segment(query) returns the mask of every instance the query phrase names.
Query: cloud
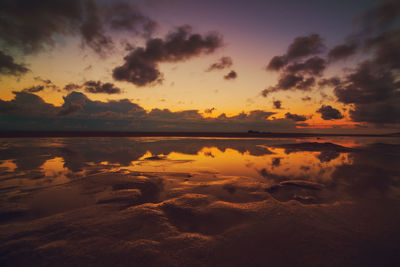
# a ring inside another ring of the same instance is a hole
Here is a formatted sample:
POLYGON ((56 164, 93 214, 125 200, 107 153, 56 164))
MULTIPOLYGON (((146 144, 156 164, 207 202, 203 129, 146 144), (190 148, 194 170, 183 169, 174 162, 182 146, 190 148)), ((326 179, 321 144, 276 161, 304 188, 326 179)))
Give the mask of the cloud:
POLYGON ((400 111, 400 82, 398 78, 398 73, 400 69, 400 52, 398 48, 400 45, 400 30, 396 29, 380 34, 377 36, 365 39, 364 48, 367 52, 372 53, 372 58, 362 62, 351 72, 346 75, 339 84, 335 87, 334 92, 338 100, 345 104, 352 104, 352 109, 348 112, 353 121, 381 124, 399 123, 400 111))
POLYGON ((273 101, 273 108, 277 109, 281 109, 282 102, 279 100, 275 100, 277 101, 273 101))
POLYGON ((230 68, 233 64, 231 57, 224 56, 226 57, 221 57, 218 61, 218 62, 211 64, 206 71, 208 72, 210 71, 217 70, 221 70, 226 68, 230 68))
POLYGON ((312 34, 308 36, 304 36, 295 38, 291 45, 289 47, 287 51, 286 56, 288 60, 291 60, 315 54, 322 52, 322 51, 324 47, 323 40, 320 36, 319 34, 312 34))
POLYGON ((281 69, 289 63, 295 60, 322 52, 324 48, 323 39, 317 34, 313 34, 306 36, 302 36, 295 38, 288 48, 286 54, 279 56, 274 56, 270 61, 267 66, 267 70, 277 71, 281 69))
MULTIPOLYGON (((26 91, 17 92, 15 91, 12 93, 15 95, 13 100, 8 101, 0 100, 0 115, 14 116, 15 115, 21 115, 29 119, 32 117, 48 117, 55 116, 59 110, 51 104, 45 103, 43 99, 36 95, 26 91)), ((18 121, 15 122, 18 123, 18 121)))
POLYGON ((167 109, 158 109, 146 110, 137 104, 126 99, 107 101, 94 101, 81 92, 72 92, 63 98, 64 102, 61 106, 56 106, 46 103, 39 96, 25 92, 14 92, 15 98, 8 101, 0 100, 0 124, 2 130, 79 130, 94 131, 98 130, 105 131, 197 131, 247 132, 249 129, 261 131, 293 131, 297 128, 293 120, 269 118, 276 113, 260 110, 253 110, 247 113, 243 112, 232 116, 222 114, 216 118, 205 117, 197 110, 186 110, 174 112, 167 109))
POLYGON ((210 114, 217 109, 213 107, 211 108, 206 109, 205 108, 204 113, 209 114, 210 114))
POLYGON ((310 101, 313 99, 311 97, 307 96, 306 96, 301 99, 304 101, 310 101))
POLYGON ((223 77, 225 78, 223 79, 227 80, 231 80, 236 79, 238 75, 237 74, 236 72, 232 70, 233 71, 231 71, 223 77))
POLYGON ((301 75, 299 75, 288 73, 286 73, 282 75, 278 81, 277 85, 269 87, 263 90, 261 93, 262 96, 266 97, 271 93, 279 91, 298 90, 307 91, 311 90, 311 87, 315 84, 315 80, 313 77, 305 78, 301 75))
POLYGON ((67 91, 72 91, 77 90, 81 88, 81 85, 76 84, 72 83, 68 83, 70 84, 65 85, 64 90, 67 91))
POLYGON ((387 28, 393 24, 400 14, 400 5, 399 1, 395 0, 383 0, 378 3, 372 8, 368 10, 359 16, 359 20, 362 24, 363 28, 362 33, 370 33, 374 31, 379 31, 387 28))
POLYGON ((285 118, 288 119, 298 122, 302 121, 306 121, 307 120, 306 116, 302 115, 293 114, 289 112, 285 114, 285 118))
POLYGON ((155 22, 140 12, 137 7, 124 1, 118 1, 109 2, 90 0, 63 0, 53 1, 45 0, 41 1, 23 0, 17 0, 15 1, 2 1, 0 4, 0 45, 7 47, 12 47, 15 52, 29 54, 39 52, 54 46, 60 36, 78 36, 82 39, 82 44, 91 48, 99 54, 104 54, 113 47, 114 42, 111 36, 111 32, 122 31, 126 31, 131 35, 144 34, 149 35, 154 29, 155 22))
POLYGON ((184 61, 196 56, 213 53, 217 49, 222 46, 222 38, 216 33, 210 33, 206 35, 195 34, 191 33, 191 27, 187 26, 182 26, 175 31, 168 34, 165 39, 156 38, 148 40, 145 47, 137 48, 128 54, 124 59, 124 65, 114 68, 113 73, 114 80, 125 81, 135 84, 137 86, 144 86, 162 82, 162 75, 158 68, 158 64, 164 62, 175 62, 184 61))
POLYGON ((120 88, 115 87, 115 85, 111 83, 103 83, 99 81, 88 81, 83 84, 84 88, 85 86, 85 91, 91 93, 96 93, 115 94, 119 94, 122 92, 120 88))
POLYGON ((288 61, 285 56, 274 56, 270 61, 267 66, 267 70, 276 71, 280 70, 280 69, 286 65, 287 65, 288 61))
POLYGON ((8 75, 19 76, 28 72, 30 70, 23 64, 19 64, 15 62, 13 57, 4 53, 5 52, 0 51, 0 75, 8 75))
POLYGON ((352 44, 344 44, 338 45, 331 49, 328 54, 328 58, 332 61, 335 61, 345 59, 353 55, 357 52, 358 45, 354 43, 350 43, 352 44))
POLYGON ((316 112, 321 114, 322 119, 327 120, 332 120, 341 119, 344 117, 340 112, 340 111, 336 109, 329 105, 322 105, 316 112))
POLYGON ((321 87, 329 86, 333 87, 337 86, 341 84, 341 82, 340 78, 336 77, 331 77, 333 78, 324 78, 319 80, 318 85, 321 87))
POLYGON ((89 80, 91 81, 87 81, 82 84, 80 84, 70 83, 64 86, 64 91, 70 92, 71 91, 75 91, 83 89, 85 92, 97 94, 101 93, 108 94, 121 94, 122 90, 114 85, 113 83, 104 83, 100 81, 99 81, 89 80))
POLYGON ((33 93, 42 91, 43 89, 44 91, 44 86, 40 85, 38 86, 31 86, 33 87, 23 89, 23 92, 33 93))
POLYGON ((315 56, 306 60, 305 62, 301 63, 294 63, 290 65, 287 66, 286 71, 292 73, 297 73, 313 75, 321 75, 324 70, 325 70, 326 66, 326 62, 323 58, 316 56, 315 56))
MULTIPOLYGON (((266 97, 271 93, 279 91, 297 90, 310 91, 316 84, 321 88, 325 87, 333 88, 333 92, 339 102, 350 105, 347 109, 350 117, 353 121, 377 124, 400 124, 400 82, 399 78, 400 68, 400 30, 395 22, 400 16, 400 2, 390 0, 379 3, 358 18, 362 22, 361 29, 352 35, 347 37, 345 43, 335 46, 327 53, 326 57, 314 56, 324 50, 323 38, 315 34, 296 38, 289 47, 285 54, 274 56, 267 65, 267 70, 279 71, 280 75, 276 85, 268 87, 261 92, 262 96, 266 97), (345 70, 343 74, 328 78, 323 76, 324 71, 330 63, 348 58, 359 53, 364 60, 353 68, 345 70)), ((340 112, 330 106, 322 106, 318 111, 325 120, 344 118, 340 112)), ((321 90, 321 96, 329 101, 335 101, 321 90)), ((308 97, 301 100, 308 101, 312 99, 308 97)))
POLYGON ((274 56, 269 63, 266 70, 276 71, 280 71, 280 77, 277 84, 275 86, 271 86, 261 92, 262 96, 266 97, 271 93, 283 90, 283 91, 290 90, 301 90, 306 91, 311 90, 315 83, 315 76, 321 76, 327 65, 326 59, 312 55, 322 52, 324 48, 323 39, 317 34, 312 34, 308 36, 297 37, 289 46, 286 54, 279 56, 274 56))

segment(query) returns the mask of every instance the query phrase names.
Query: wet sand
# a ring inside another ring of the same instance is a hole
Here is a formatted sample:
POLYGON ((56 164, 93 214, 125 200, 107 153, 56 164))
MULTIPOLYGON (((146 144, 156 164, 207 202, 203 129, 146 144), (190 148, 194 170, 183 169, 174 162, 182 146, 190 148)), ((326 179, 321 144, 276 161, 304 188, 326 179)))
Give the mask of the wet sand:
POLYGON ((301 140, 267 140, 209 139, 122 140, 96 139, 89 140, 53 139, 32 140, 28 138, 18 140, 4 139, 0 147, 0 189, 1 193, 0 220, 0 262, 2 266, 248 266, 398 266, 400 262, 400 201, 400 146, 395 144, 372 143, 355 141, 356 145, 349 146, 347 141, 337 142, 301 140), (203 165, 210 166, 207 159, 217 162, 212 170, 203 169, 203 165), (236 166, 239 175, 234 175, 229 171, 236 166), (225 162, 225 158, 232 158, 231 164, 225 162))

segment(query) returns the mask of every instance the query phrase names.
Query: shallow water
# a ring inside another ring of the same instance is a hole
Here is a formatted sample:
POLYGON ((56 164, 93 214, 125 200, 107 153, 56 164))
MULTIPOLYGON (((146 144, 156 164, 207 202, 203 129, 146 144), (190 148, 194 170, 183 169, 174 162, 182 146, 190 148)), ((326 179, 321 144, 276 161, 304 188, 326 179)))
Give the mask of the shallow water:
POLYGON ((0 139, 0 206, 1 262, 8 266, 31 264, 36 265, 53 265, 63 262, 68 265, 128 265, 151 266, 203 265, 242 266, 265 265, 267 260, 272 266, 327 266, 382 265, 399 263, 399 250, 397 244, 400 239, 398 224, 400 220, 400 140, 393 138, 365 138, 338 137, 332 138, 280 139, 146 138, 42 138, 0 139))

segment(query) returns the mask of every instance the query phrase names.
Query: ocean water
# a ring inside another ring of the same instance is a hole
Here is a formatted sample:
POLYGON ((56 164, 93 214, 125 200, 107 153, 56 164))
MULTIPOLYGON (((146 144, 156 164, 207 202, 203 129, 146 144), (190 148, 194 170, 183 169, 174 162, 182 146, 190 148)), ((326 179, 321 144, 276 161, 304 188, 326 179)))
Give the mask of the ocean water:
POLYGON ((0 264, 6 266, 82 265, 161 266, 337 266, 394 266, 399 263, 400 217, 400 142, 399 138, 331 137, 325 138, 284 139, 196 138, 25 138, 0 140, 0 235, 1 239, 0 264))

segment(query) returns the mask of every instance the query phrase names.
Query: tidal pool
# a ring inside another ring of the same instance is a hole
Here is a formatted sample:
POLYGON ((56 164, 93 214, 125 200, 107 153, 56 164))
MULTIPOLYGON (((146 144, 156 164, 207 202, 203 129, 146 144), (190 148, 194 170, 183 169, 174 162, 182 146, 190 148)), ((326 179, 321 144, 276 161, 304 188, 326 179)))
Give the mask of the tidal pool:
POLYGON ((147 138, 29 138, 0 140, 0 264, 6 266, 46 265, 97 266, 119 265, 142 266, 390 266, 399 265, 400 215, 400 140, 393 138, 367 138, 337 137, 333 138, 282 139, 147 138))

